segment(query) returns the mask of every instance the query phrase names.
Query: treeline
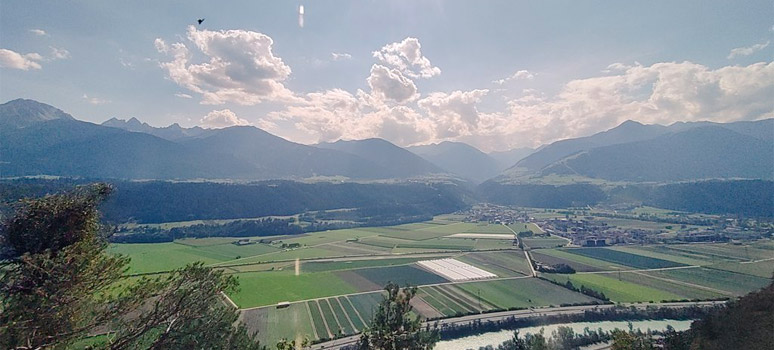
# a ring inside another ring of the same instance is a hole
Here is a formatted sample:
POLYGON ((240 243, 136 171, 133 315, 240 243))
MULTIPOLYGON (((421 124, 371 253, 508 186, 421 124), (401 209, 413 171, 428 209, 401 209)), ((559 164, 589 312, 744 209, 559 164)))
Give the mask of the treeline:
POLYGON ((673 210, 756 218, 774 218, 774 181, 762 180, 713 180, 656 185, 646 184, 633 184, 617 186, 604 186, 588 184, 578 184, 557 186, 549 185, 517 184, 505 184, 489 181, 478 186, 477 193, 481 199, 498 204, 545 208, 562 208, 591 205, 599 203, 639 203, 650 206, 673 210))
POLYGON ((587 184, 575 184, 558 186, 550 185, 522 184, 503 184, 492 181, 488 181, 478 186, 477 191, 480 197, 485 200, 497 204, 544 208, 562 208, 578 206, 594 205, 606 199, 606 194, 599 186, 587 184))
POLYGON ((716 307, 703 307, 693 306, 684 308, 650 307, 643 309, 632 307, 615 306, 607 308, 586 311, 582 314, 561 314, 523 318, 511 317, 499 320, 475 321, 468 324, 443 324, 440 329, 442 339, 453 339, 506 329, 513 329, 562 323, 608 321, 629 321, 665 319, 682 320, 691 320, 703 317, 716 307))
MULTIPOLYGON (((428 217, 439 214, 453 212, 468 207, 472 195, 464 187, 450 182, 438 183, 420 182, 372 183, 332 183, 328 182, 308 183, 289 181, 266 181, 242 184, 202 182, 180 182, 158 181, 141 182, 109 180, 116 192, 99 207, 106 222, 116 224, 130 222, 141 223, 156 223, 198 220, 251 218, 293 215, 310 211, 350 208, 360 209, 354 214, 368 225, 396 221, 402 216, 413 222, 418 217, 428 217)), ((26 197, 35 198, 71 189, 75 186, 95 182, 88 179, 19 179, 0 181, 0 199, 7 210, 9 204, 26 197)))

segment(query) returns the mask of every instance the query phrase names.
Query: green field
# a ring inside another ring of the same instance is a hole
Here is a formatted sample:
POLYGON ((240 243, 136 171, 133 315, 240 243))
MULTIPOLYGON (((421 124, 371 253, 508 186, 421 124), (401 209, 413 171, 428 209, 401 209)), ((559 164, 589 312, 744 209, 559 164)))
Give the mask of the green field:
POLYGON ((565 263, 573 267, 578 271, 601 271, 605 270, 610 271, 623 270, 627 270, 632 268, 627 266, 576 254, 569 253, 569 249, 543 249, 532 253, 534 255, 546 255, 558 259, 557 261, 561 263, 565 263))
POLYGON ((686 265, 672 261, 654 258, 650 257, 607 248, 575 248, 565 250, 570 253, 583 256, 641 269, 650 269, 684 266, 686 265))
POLYGON ((238 292, 230 294, 231 299, 241 308, 245 308, 275 304, 284 301, 294 301, 353 293, 357 291, 354 287, 342 280, 334 272, 324 272, 304 274, 295 277, 292 271, 274 271, 270 272, 249 272, 236 274, 240 284, 240 288, 238 292))
POLYGON ((569 280, 577 288, 584 286, 603 293, 611 300, 617 302, 658 302, 664 300, 675 300, 682 299, 681 296, 670 292, 618 279, 616 274, 576 274, 570 275, 548 274, 542 274, 545 278, 550 279, 563 284, 569 280))
POLYGON ((112 244, 109 248, 109 252, 120 254, 130 257, 131 261, 129 265, 129 273, 146 273, 167 271, 185 266, 187 264, 199 261, 209 264, 228 260, 227 256, 204 251, 191 246, 173 243, 149 243, 145 244, 112 244))
POLYGON ((456 285, 476 298, 480 295, 482 300, 501 309, 534 307, 576 303, 591 303, 598 300, 586 296, 535 278, 516 279, 464 283, 456 285))
POLYGON ((764 261, 753 262, 747 263, 727 262, 710 265, 708 268, 735 272, 765 278, 772 278, 774 275, 774 260, 766 260, 764 261))
POLYGON ((564 246, 568 244, 568 240, 560 237, 550 236, 552 237, 528 237, 520 238, 523 240, 523 244, 527 247, 534 249, 554 248, 564 246))
POLYGON ((734 294, 739 296, 761 288, 772 281, 769 279, 727 271, 704 268, 696 268, 694 269, 685 269, 647 272, 648 275, 656 276, 673 279, 689 283, 719 290, 734 294))
POLYGON ((305 303, 293 303, 289 307, 279 309, 275 307, 270 307, 252 310, 242 313, 240 319, 252 328, 262 330, 258 335, 263 344, 274 344, 283 338, 287 339, 308 338, 310 339, 317 338, 314 333, 311 319, 305 303))

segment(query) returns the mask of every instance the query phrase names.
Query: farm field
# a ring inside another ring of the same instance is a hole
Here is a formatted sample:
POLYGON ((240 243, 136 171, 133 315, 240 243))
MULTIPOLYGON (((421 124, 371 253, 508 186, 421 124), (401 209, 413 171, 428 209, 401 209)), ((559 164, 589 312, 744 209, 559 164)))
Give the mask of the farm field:
POLYGON ((522 238, 524 245, 532 249, 550 248, 554 248, 563 246, 567 244, 567 239, 552 236, 550 237, 526 237, 522 238))
POLYGON ((603 293, 611 300, 617 302, 656 302, 664 300, 675 300, 682 299, 681 296, 674 293, 618 279, 615 274, 573 274, 569 275, 549 274, 541 274, 546 278, 554 281, 558 283, 565 284, 568 280, 577 288, 584 286, 603 293))
MULTIPOLYGON (((251 330, 259 330, 259 339, 268 345, 282 338, 306 337, 312 340, 357 333, 367 325, 377 304, 382 298, 381 288, 389 282, 419 286, 417 297, 413 302, 415 313, 425 318, 449 317, 498 309, 524 308, 593 303, 599 300, 545 280, 531 277, 531 270, 523 251, 514 246, 511 230, 541 232, 531 224, 493 225, 459 222, 457 218, 446 216, 432 221, 388 227, 373 227, 329 231, 293 236, 261 237, 265 243, 235 245, 236 238, 225 237, 181 240, 173 242, 150 244, 112 244, 110 251, 131 257, 130 274, 161 273, 198 260, 239 278, 241 288, 228 296, 242 311, 242 318, 251 330), (417 261, 453 258, 497 275, 491 279, 469 282, 452 282, 417 265, 417 261), (289 307, 277 308, 277 302, 291 302, 289 307), (498 239, 486 235, 507 235, 509 239, 498 239)), ((567 243, 560 237, 527 237, 523 240, 534 260, 549 264, 567 264, 578 272, 570 275, 540 273, 541 277, 563 284, 570 280, 576 288, 583 286, 603 293, 614 302, 656 302, 664 300, 715 299, 741 295, 769 283, 774 272, 774 243, 765 240, 745 245, 721 244, 695 244, 632 246, 617 246, 602 248, 554 248, 567 243)))
POLYGON ((598 300, 536 278, 513 279, 464 283, 455 285, 463 290, 476 297, 480 294, 482 300, 501 309, 520 308, 580 303, 592 303, 598 300))
POLYGON ((772 278, 774 275, 774 259, 762 261, 740 263, 730 262, 726 262, 711 265, 707 267, 711 269, 716 269, 734 272, 765 278, 772 278))
POLYGON ((684 266, 686 265, 672 261, 654 258, 650 257, 607 248, 574 248, 565 250, 566 252, 605 261, 641 269, 650 269, 684 266))
POLYGON ((770 279, 727 271, 704 268, 671 270, 647 272, 648 275, 669 278, 726 292, 739 296, 760 288, 771 282, 770 279))

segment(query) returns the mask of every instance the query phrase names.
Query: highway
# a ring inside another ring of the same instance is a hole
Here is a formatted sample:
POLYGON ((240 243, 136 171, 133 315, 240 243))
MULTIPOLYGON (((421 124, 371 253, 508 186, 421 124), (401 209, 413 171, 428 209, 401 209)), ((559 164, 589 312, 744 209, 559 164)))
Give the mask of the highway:
MULTIPOLYGON (((504 320, 511 317, 520 318, 525 318, 536 316, 568 315, 581 314, 589 310, 599 310, 612 308, 617 305, 610 305, 594 305, 544 308, 539 308, 523 310, 506 311, 490 313, 470 315, 427 322, 423 323, 423 327, 427 324, 433 324, 438 323, 438 327, 441 328, 445 325, 466 325, 478 320, 483 322, 490 321, 504 320)), ((706 302, 649 303, 643 304, 618 304, 627 307, 634 307, 640 309, 644 309, 648 307, 661 307, 680 308, 692 306, 706 306, 725 303, 722 301, 708 301, 706 302)), ((313 345, 309 349, 313 350, 330 349, 339 349, 345 346, 354 345, 359 340, 359 335, 351 336, 313 345)))

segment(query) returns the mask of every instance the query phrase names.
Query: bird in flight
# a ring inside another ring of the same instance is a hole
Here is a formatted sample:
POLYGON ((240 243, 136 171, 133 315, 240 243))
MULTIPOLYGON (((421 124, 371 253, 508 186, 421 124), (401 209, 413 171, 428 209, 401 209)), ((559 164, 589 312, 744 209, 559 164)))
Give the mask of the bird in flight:
POLYGON ((197 20, 197 21, 199 25, 203 24, 201 23, 206 19, 202 18, 200 19, 197 20))

